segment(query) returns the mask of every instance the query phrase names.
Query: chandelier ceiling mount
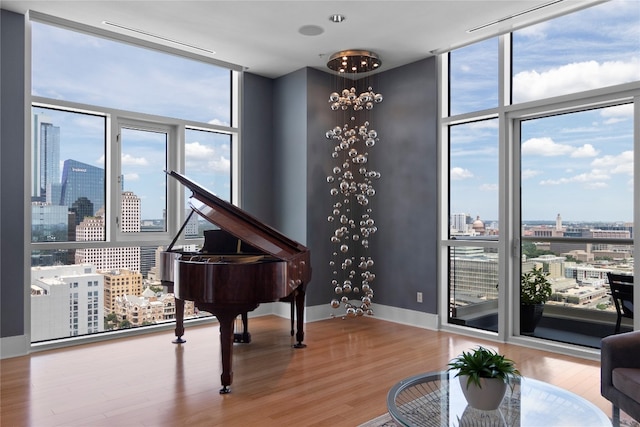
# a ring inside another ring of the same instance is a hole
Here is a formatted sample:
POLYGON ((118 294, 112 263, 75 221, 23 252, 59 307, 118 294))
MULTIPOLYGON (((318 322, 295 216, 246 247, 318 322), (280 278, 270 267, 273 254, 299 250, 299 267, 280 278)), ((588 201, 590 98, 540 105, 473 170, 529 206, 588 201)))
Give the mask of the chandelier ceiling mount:
POLYGON ((373 71, 377 69, 381 66, 381 61, 377 54, 373 52, 364 50, 346 50, 332 54, 327 63, 328 68, 339 73, 349 74, 364 73, 373 71))

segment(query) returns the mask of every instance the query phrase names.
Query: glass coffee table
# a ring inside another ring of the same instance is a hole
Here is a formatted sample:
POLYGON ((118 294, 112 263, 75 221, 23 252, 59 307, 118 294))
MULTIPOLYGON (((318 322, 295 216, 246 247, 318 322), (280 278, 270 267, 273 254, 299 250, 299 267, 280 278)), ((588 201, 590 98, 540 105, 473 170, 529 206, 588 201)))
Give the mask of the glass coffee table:
POLYGON ((481 411, 468 406, 455 373, 445 372, 432 372, 414 376, 401 381, 392 387, 387 396, 388 411, 395 422, 403 426, 430 426, 437 427, 460 426, 541 426, 545 427, 562 426, 599 426, 611 426, 611 421, 600 409, 580 396, 550 384, 524 377, 516 381, 512 389, 508 386, 506 395, 497 411, 481 411))

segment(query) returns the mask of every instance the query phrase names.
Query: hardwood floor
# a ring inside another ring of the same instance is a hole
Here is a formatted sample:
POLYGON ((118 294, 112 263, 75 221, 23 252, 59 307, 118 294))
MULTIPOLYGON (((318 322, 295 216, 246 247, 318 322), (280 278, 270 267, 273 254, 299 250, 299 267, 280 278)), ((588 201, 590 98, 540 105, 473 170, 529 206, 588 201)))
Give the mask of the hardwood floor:
POLYGON ((498 350, 514 360, 523 375, 552 383, 586 398, 611 416, 610 404, 600 396, 600 363, 517 346, 492 343, 450 333, 433 331, 387 322, 370 317, 353 319, 332 319, 306 324, 305 349, 292 349, 288 319, 268 316, 250 320, 251 343, 234 345, 234 378, 230 394, 220 396, 220 356, 217 324, 187 328, 185 345, 173 345, 170 331, 38 353, 1 361, 1 406, 0 425, 5 426, 263 426, 299 425, 304 426, 356 426, 386 412, 386 394, 398 380, 423 372, 446 369, 447 362, 462 351, 481 344, 498 350))

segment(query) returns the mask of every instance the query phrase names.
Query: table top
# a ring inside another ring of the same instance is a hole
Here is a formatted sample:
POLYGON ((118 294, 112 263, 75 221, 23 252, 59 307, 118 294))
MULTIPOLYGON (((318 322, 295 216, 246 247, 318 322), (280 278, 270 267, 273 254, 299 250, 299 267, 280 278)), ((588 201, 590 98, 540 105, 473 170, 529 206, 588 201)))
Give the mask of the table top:
POLYGON ((482 411, 469 407, 454 372, 430 372, 405 379, 394 385, 387 395, 387 405, 391 417, 402 426, 432 426, 436 427, 457 426, 542 426, 546 427, 559 426, 611 426, 611 421, 598 407, 578 395, 547 383, 523 377, 514 382, 513 387, 507 387, 507 392, 498 410, 492 411, 482 411))

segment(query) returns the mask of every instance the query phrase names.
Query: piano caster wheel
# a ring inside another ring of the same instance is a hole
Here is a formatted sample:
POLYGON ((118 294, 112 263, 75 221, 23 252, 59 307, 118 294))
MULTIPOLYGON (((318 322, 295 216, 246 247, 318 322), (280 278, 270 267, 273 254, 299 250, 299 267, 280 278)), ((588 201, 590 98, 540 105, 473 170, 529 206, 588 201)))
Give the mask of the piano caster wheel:
POLYGON ((291 347, 298 349, 302 348, 306 348, 307 346, 307 345, 300 342, 296 344, 291 347))
POLYGON ((231 392, 230 388, 227 386, 223 386, 223 388, 219 390, 219 394, 227 394, 231 392))
POLYGON ((247 332, 243 332, 245 333, 234 333, 234 343, 250 343, 251 341, 251 334, 247 332))
POLYGON ((174 341, 173 339, 172 343, 177 344, 181 344, 186 343, 186 339, 185 341, 181 336, 179 337, 177 337, 174 341))

